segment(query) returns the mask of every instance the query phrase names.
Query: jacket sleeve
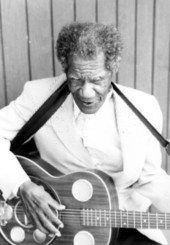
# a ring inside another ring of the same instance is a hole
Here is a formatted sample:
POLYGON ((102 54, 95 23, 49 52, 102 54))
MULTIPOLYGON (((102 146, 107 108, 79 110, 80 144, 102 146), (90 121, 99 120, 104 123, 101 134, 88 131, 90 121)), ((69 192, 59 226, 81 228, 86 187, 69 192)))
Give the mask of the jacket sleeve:
POLYGON ((66 77, 64 73, 57 77, 47 78, 39 80, 28 82, 25 85, 22 93, 17 99, 13 101, 7 106, 0 110, 0 151, 1 155, 0 168, 0 188, 2 191, 5 199, 10 198, 16 195, 18 188, 21 184, 29 179, 29 178, 22 168, 20 164, 14 154, 10 150, 10 143, 17 133, 21 128, 29 119, 42 104, 66 79, 66 77))
MULTIPOLYGON (((161 167, 162 160, 162 156, 160 148, 160 144, 156 138, 150 133, 150 139, 148 145, 146 157, 141 174, 141 175, 138 182, 136 183, 134 187, 137 192, 151 200, 151 201, 156 208, 162 212, 170 212, 170 177, 161 167)), ((157 129, 160 133, 162 130, 162 121, 163 123, 162 114, 160 108, 156 100, 153 100, 153 104, 151 106, 151 118, 153 119, 149 119, 152 123, 157 129)))
POLYGON ((14 101, 7 106, 0 110, 0 151, 1 155, 0 168, 0 188, 2 192, 5 199, 10 198, 16 195, 18 188, 21 184, 29 179, 29 178, 20 165, 20 164, 14 154, 10 150, 10 142, 15 136, 20 129, 25 123, 28 119, 33 113, 33 104, 30 92, 30 83, 26 83, 23 91, 19 97, 14 101))

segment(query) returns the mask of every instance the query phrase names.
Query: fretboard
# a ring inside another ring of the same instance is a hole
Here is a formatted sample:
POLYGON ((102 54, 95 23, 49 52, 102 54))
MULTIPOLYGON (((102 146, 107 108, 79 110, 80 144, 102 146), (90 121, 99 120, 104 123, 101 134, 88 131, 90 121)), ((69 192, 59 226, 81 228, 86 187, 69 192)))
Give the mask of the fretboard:
POLYGON ((82 225, 87 226, 105 227, 124 228, 131 228, 152 229, 170 229, 170 213, 152 213, 133 211, 125 211, 117 210, 113 211, 109 210, 101 210, 87 209, 83 209, 81 212, 82 221, 82 225))

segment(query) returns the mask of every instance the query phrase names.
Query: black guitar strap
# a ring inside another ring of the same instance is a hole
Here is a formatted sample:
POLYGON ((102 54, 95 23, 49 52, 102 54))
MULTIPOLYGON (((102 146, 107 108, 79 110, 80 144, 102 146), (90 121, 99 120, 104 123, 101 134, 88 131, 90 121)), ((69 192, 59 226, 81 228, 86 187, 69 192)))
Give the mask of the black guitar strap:
MULTIPOLYGON (((65 82, 52 94, 36 112, 21 129, 11 143, 11 149, 15 154, 19 148, 32 137, 35 133, 57 110, 61 105, 64 101, 68 95, 70 93, 66 82, 65 82)), ((169 156, 170 154, 170 141, 165 139, 141 113, 128 99, 119 89, 116 85, 115 83, 112 83, 113 88, 116 92, 125 102, 139 118, 147 127, 160 143, 166 150, 168 154, 169 156)))
POLYGON ((69 94, 69 90, 66 82, 65 82, 51 95, 26 123, 21 129, 11 143, 11 151, 15 152, 13 153, 17 153, 17 152, 21 146, 23 144, 34 135, 37 130, 44 124, 61 105, 69 94))
POLYGON ((160 143, 166 150, 169 156, 170 154, 170 142, 167 138, 167 141, 156 129, 141 113, 132 103, 120 90, 115 83, 112 82, 112 86, 113 88, 116 92, 125 102, 139 118, 151 132, 156 138, 160 143))

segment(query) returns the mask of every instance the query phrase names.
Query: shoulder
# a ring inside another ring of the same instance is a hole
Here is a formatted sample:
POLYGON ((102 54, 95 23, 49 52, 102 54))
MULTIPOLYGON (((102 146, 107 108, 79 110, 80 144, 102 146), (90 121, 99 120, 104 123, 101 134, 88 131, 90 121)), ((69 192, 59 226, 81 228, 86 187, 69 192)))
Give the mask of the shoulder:
POLYGON ((155 96, 152 95, 148 93, 141 91, 137 89, 132 88, 120 85, 118 85, 118 87, 122 92, 132 103, 153 125, 160 131, 162 130, 163 118, 162 111, 158 101, 155 96))
POLYGON ((155 97, 154 96, 150 94, 134 88, 128 87, 121 85, 117 85, 117 86, 124 94, 129 96, 130 98, 131 99, 136 101, 140 101, 144 99, 151 100, 155 100, 155 97))
POLYGON ((52 93, 60 87, 60 85, 66 81, 66 76, 64 73, 56 77, 46 78, 41 79, 37 80, 29 81, 25 83, 24 88, 22 93, 25 97, 29 97, 32 102, 36 107, 41 105, 52 93))

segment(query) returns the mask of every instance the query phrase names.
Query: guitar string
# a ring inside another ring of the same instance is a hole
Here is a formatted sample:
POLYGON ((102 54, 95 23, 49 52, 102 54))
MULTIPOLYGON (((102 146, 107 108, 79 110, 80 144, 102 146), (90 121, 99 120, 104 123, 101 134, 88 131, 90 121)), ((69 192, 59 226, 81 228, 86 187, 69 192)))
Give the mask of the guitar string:
MULTIPOLYGON (((151 222, 147 223, 148 222, 142 223, 141 220, 135 221, 135 223, 133 222, 124 222, 120 219, 121 220, 116 219, 116 223, 112 220, 108 222, 108 223, 102 220, 101 219, 97 221, 95 220, 91 221, 90 219, 85 221, 81 220, 78 216, 73 218, 73 217, 68 216, 70 217, 62 217, 62 219, 63 223, 67 222, 66 224, 70 223, 72 225, 77 224, 85 226, 100 227, 122 227, 139 228, 144 228, 165 229, 170 229, 170 226, 164 223, 158 223, 153 220, 154 223, 151 222)), ((22 224, 21 220, 20 221, 22 224)))
MULTIPOLYGON (((116 216, 121 215, 119 216, 125 215, 129 216, 132 215, 136 217, 136 216, 140 216, 141 218, 142 214, 144 217, 149 215, 150 217, 151 218, 152 218, 151 216, 162 216, 168 218, 170 217, 170 213, 154 213, 135 211, 129 211, 117 210, 113 210, 95 209, 88 209, 85 208, 81 209, 72 209, 58 210, 58 212, 63 214, 66 213, 68 214, 70 211, 71 215, 73 212, 83 212, 87 215, 100 215, 98 216, 104 215, 102 216, 109 215, 114 215, 116 216)), ((21 213, 19 214, 25 213, 22 207, 18 207, 17 209, 17 213, 21 213)), ((14 206, 10 205, 12 206, 10 207, 16 207, 14 206)))
MULTIPOLYGON (((116 221, 115 227, 119 226, 121 227, 125 226, 126 227, 142 227, 146 228, 146 224, 148 228, 166 228, 164 222, 162 223, 156 223, 155 225, 156 220, 163 219, 164 221, 165 217, 165 214, 158 213, 152 213, 138 212, 135 216, 135 224, 134 222, 134 218, 133 216, 131 217, 132 223, 131 223, 130 219, 125 221, 124 219, 128 218, 127 216, 123 219, 122 215, 129 212, 134 215, 134 211, 126 211, 128 212, 118 210, 118 211, 109 210, 108 213, 110 220, 108 222, 110 226, 110 221, 112 227, 114 222, 115 224, 115 219, 116 221), (147 217, 142 217, 141 214, 146 215, 147 215, 147 217), (142 223, 143 218, 145 221, 145 223, 142 223), (140 214, 140 217, 136 216, 140 214), (149 213, 150 217, 148 217, 149 213), (111 219, 115 218, 114 219, 114 220, 111 219), (149 220, 149 225, 148 223, 149 220), (153 222, 154 224, 151 223, 153 222)), ((96 214, 90 212, 90 215, 88 212, 91 210, 86 211, 88 210, 86 208, 84 215, 85 215, 83 218, 82 210, 69 209, 58 212, 61 213, 61 218, 67 218, 67 222, 70 219, 73 224, 76 222, 80 223, 80 220, 86 219, 85 222, 87 226, 91 225, 95 226, 96 222, 100 223, 96 226, 106 226, 107 223, 105 219, 106 219, 106 213, 99 212, 98 217, 101 218, 97 221, 96 220, 95 218, 96 214), (75 214, 74 215, 74 216, 71 215, 75 214)), ((170 219, 170 216, 166 216, 166 222, 168 221, 169 223, 170 219)), ((23 209, 22 211, 16 213, 19 214, 24 213, 23 209)), ((170 228, 170 227, 166 227, 169 228, 170 228)))
MULTIPOLYGON (((136 223, 135 221, 135 224, 131 223, 122 223, 121 221, 117 221, 116 223, 116 225, 114 221, 107 223, 103 221, 98 221, 98 223, 97 223, 94 221, 93 223, 89 221, 84 223, 78 219, 70 219, 70 221, 67 217, 67 224, 66 222, 67 226, 69 222, 70 225, 79 225, 87 227, 112 227, 117 228, 121 227, 128 228, 143 228, 158 229, 162 229, 169 230, 170 228, 170 226, 165 225, 167 224, 162 224, 152 223, 154 224, 148 223, 140 223, 142 222, 136 223)), ((29 223, 26 225, 30 225, 30 223, 29 223)), ((62 220, 64 224, 64 220, 62 220)), ((21 220, 20 222, 22 223, 21 220)), ((34 230, 34 227, 33 228, 34 230)))
MULTIPOLYGON (((104 215, 102 216, 109 215, 113 215, 118 216, 118 215, 122 216, 123 215, 128 215, 126 216, 132 215, 136 217, 136 216, 140 216, 140 218, 142 214, 144 217, 150 215, 148 216, 166 216, 166 218, 168 218, 170 217, 170 213, 154 213, 135 211, 129 211, 117 210, 113 210, 95 209, 88 209, 85 208, 81 209, 72 209, 58 210, 58 212, 63 214, 66 213, 68 214, 70 211, 71 215, 73 212, 83 212, 87 215, 100 215, 98 216, 104 215)), ((23 209, 18 207, 17 209, 17 213, 25 213, 23 209)), ((14 207, 13 205, 12 207, 14 207)), ((151 218, 153 217, 149 217, 151 218)))
MULTIPOLYGON (((132 217, 135 216, 135 218, 139 216, 141 220, 141 216, 143 218, 148 218, 148 214, 149 216, 149 218, 154 218, 155 220, 155 215, 157 219, 157 217, 161 217, 161 216, 166 218, 166 219, 170 218, 170 213, 152 213, 140 211, 121 210, 113 210, 97 209, 93 209, 84 208, 80 209, 72 209, 56 210, 60 213, 62 213, 62 215, 65 213, 69 214, 70 211, 71 215, 74 211, 76 214, 76 212, 80 213, 81 211, 81 216, 83 211, 84 215, 103 216, 109 215, 120 216, 128 216, 132 215, 132 217)), ((23 207, 17 207, 17 213, 21 214, 24 213, 25 213, 23 207)), ((15 207, 14 205, 10 205, 10 207, 14 208, 15 207)))

